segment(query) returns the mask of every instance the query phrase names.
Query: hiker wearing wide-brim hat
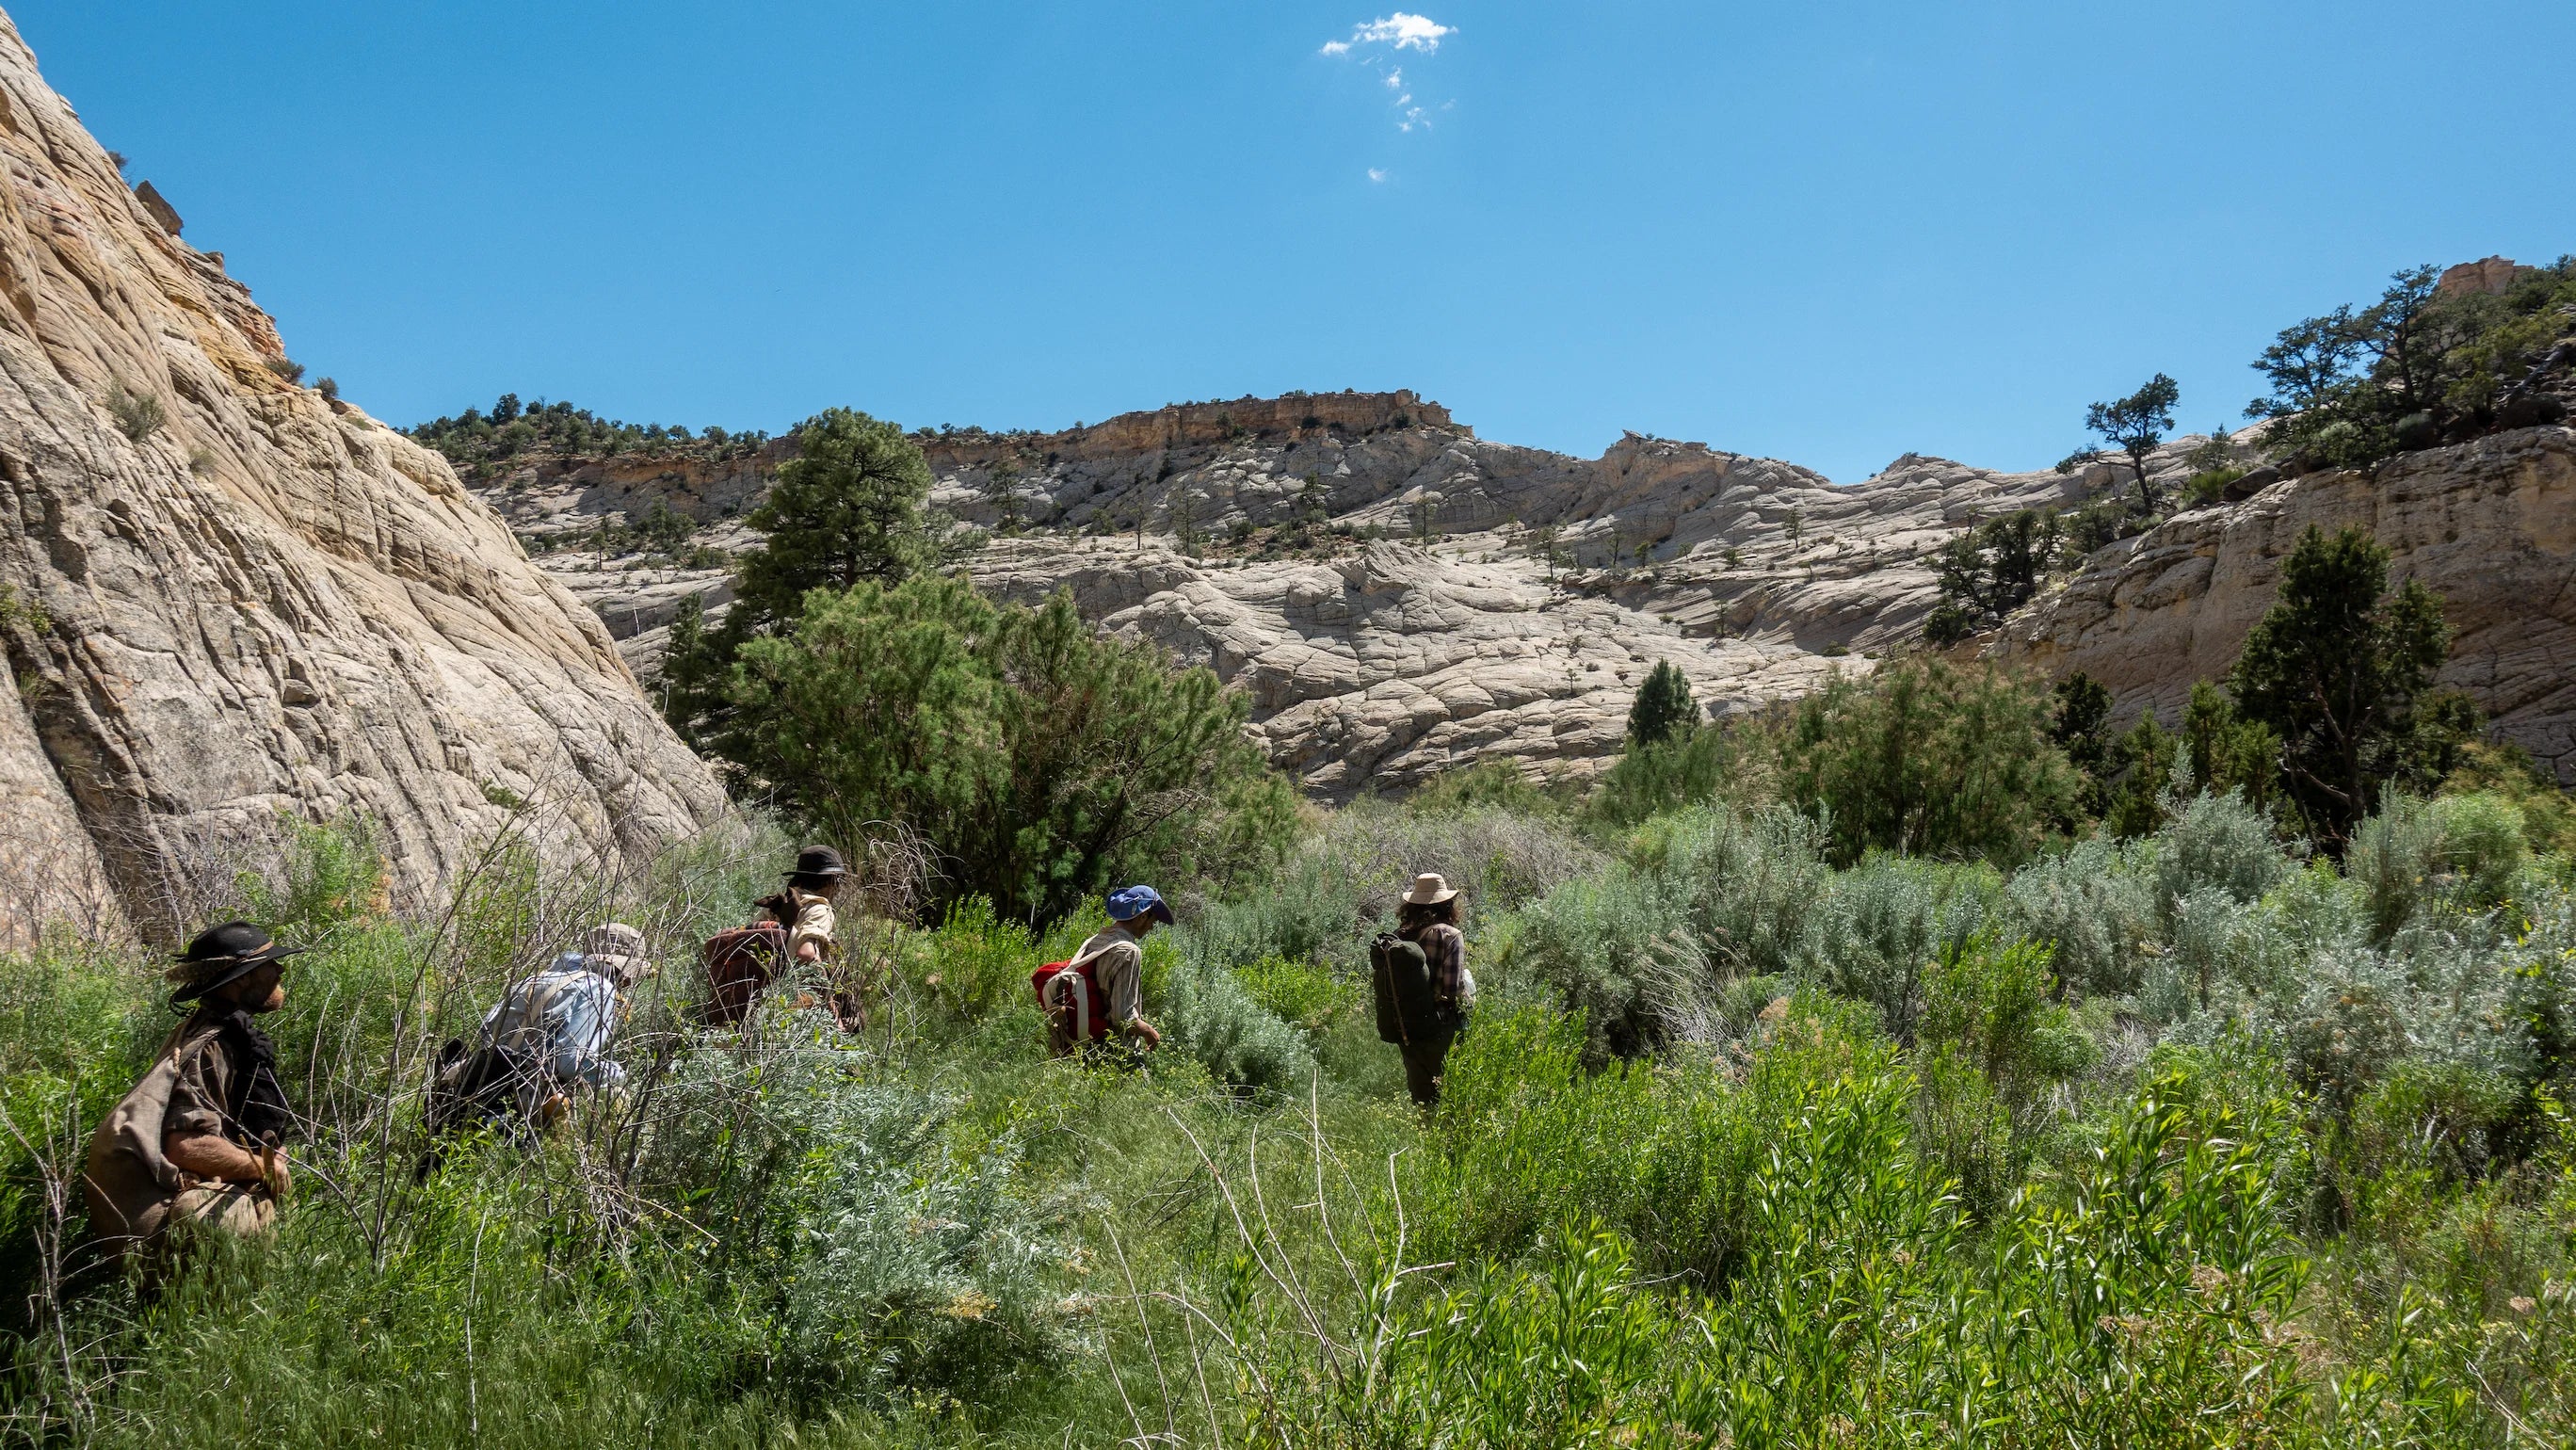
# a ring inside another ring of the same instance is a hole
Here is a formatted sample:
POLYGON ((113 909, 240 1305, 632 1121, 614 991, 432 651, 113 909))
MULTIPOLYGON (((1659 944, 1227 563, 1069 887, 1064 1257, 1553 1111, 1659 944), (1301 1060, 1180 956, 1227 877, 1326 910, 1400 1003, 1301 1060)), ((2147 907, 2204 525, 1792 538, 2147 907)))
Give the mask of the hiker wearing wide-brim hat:
POLYGON ((754 903, 776 920, 786 933, 786 950, 797 962, 820 963, 837 955, 835 902, 849 875, 840 852, 827 845, 811 845, 799 851, 793 869, 783 873, 786 889, 754 903))
POLYGON ((1370 950, 1383 1039, 1399 1045, 1412 1098, 1425 1110, 1437 1104, 1447 1054, 1472 1012, 1476 986, 1465 962, 1464 939, 1459 926, 1458 892, 1439 873, 1421 873, 1400 899, 1396 932, 1378 937, 1370 950))
POLYGON ((288 1169, 277 1144, 293 1130, 294 1119, 277 1077, 275 1046, 252 1018, 284 1006, 283 963, 294 955, 254 924, 232 920, 202 932, 168 965, 173 1007, 193 1007, 146 1074, 93 1133, 83 1184, 95 1239, 115 1255, 158 1244, 174 1226, 184 1224, 237 1233, 264 1232, 290 1188, 288 1169))
POLYGON ((231 921, 206 930, 193 939, 185 951, 173 957, 164 978, 178 985, 169 998, 174 1008, 198 1001, 269 964, 302 954, 301 949, 287 949, 274 942, 267 932, 249 922, 231 921))

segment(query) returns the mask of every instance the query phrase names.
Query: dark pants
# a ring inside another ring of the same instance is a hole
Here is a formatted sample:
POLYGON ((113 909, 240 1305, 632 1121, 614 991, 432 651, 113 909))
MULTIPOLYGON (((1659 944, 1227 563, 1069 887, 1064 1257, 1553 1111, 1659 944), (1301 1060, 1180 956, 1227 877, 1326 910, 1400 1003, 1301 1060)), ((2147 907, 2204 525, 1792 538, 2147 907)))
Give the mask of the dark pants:
POLYGON ((1427 1110, 1435 1106, 1438 1101, 1445 1060, 1464 1023, 1463 1019, 1433 1034, 1428 1034, 1400 1047, 1410 1094, 1417 1105, 1427 1110))

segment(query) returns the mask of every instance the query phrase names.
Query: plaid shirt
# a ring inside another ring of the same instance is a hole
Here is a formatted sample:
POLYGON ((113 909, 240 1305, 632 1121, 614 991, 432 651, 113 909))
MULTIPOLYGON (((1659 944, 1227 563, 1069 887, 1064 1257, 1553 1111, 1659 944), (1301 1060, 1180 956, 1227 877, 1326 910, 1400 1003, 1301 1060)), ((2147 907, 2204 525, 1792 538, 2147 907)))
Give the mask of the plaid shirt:
POLYGON ((1475 982, 1466 965, 1463 933, 1458 928, 1445 924, 1435 924, 1420 931, 1413 939, 1424 951, 1429 966, 1435 995, 1445 1009, 1456 1015, 1463 1015, 1472 1010, 1475 1000, 1475 982))

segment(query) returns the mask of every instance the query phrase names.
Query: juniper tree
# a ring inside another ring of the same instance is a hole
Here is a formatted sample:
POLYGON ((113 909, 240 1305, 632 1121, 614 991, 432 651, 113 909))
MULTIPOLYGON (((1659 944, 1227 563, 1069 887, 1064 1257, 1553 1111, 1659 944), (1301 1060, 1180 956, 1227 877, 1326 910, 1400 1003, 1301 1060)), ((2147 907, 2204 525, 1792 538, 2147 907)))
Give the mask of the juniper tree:
POLYGON ((736 598, 719 626, 709 630, 697 599, 684 602, 674 620, 663 670, 665 718, 693 744, 720 752, 732 718, 725 681, 746 641, 795 628, 809 590, 844 591, 862 582, 893 584, 946 557, 940 522, 923 510, 932 477, 918 447, 897 425, 838 407, 807 419, 796 431, 799 455, 782 465, 768 497, 744 519, 766 538, 742 559, 732 585, 736 598))
POLYGON ((1668 661, 1659 660, 1636 693, 1628 719, 1628 741, 1632 747, 1655 746, 1692 732, 1698 722, 1698 708, 1685 675, 1668 661))
POLYGON ((2406 751, 2416 730, 2415 706, 2447 655, 2450 634, 2439 599, 2413 579, 2392 594, 2387 589, 2389 552, 2356 526, 2328 536, 2312 524, 2285 561, 2275 602, 2251 632, 2228 681, 2238 712, 2278 736, 2284 792, 2322 842, 2338 853, 2375 802, 2383 784, 2407 769, 2406 751))
MULTIPOLYGON (((2146 461, 2163 438, 2175 425, 2173 413, 2179 397, 2178 383, 2161 371, 2134 393, 2123 398, 2090 404, 2084 426, 2129 459, 2135 472, 2143 513, 2153 513, 2157 502, 2146 461)), ((2058 472, 2067 473, 2079 465, 2100 458, 2102 450, 2088 448, 2060 462, 2058 472)))

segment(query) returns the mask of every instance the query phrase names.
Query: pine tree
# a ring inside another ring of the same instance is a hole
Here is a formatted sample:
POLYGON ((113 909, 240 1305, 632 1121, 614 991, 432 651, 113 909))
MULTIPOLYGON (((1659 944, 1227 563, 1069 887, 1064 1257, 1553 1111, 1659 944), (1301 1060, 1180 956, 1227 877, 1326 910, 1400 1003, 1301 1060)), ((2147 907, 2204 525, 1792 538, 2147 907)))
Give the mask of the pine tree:
POLYGON ((2346 528, 2330 538, 2311 525, 2286 560, 2275 603, 2252 631, 2228 682, 2239 713, 2278 736, 2284 791, 2322 841, 2338 853, 2388 780, 2405 773, 2416 736, 2415 704, 2446 657, 2450 634, 2439 600, 2417 580, 2387 593, 2388 552, 2360 528, 2346 528))
POLYGON ((736 723, 726 683, 747 641, 794 629, 809 590, 844 591, 860 583, 894 584, 942 560, 944 548, 937 519, 923 512, 932 477, 917 445, 896 426, 850 409, 830 409, 808 420, 795 432, 800 454, 782 466, 768 498, 745 521, 767 536, 761 546, 744 557, 734 580, 735 601, 718 626, 709 629, 694 600, 684 605, 673 623, 663 669, 663 713, 691 745, 721 754, 742 748, 726 739, 736 723))
POLYGON ((1628 720, 1628 740, 1632 747, 1650 746, 1688 735, 1698 724, 1698 708, 1685 675, 1670 662, 1659 660, 1636 694, 1628 720))

